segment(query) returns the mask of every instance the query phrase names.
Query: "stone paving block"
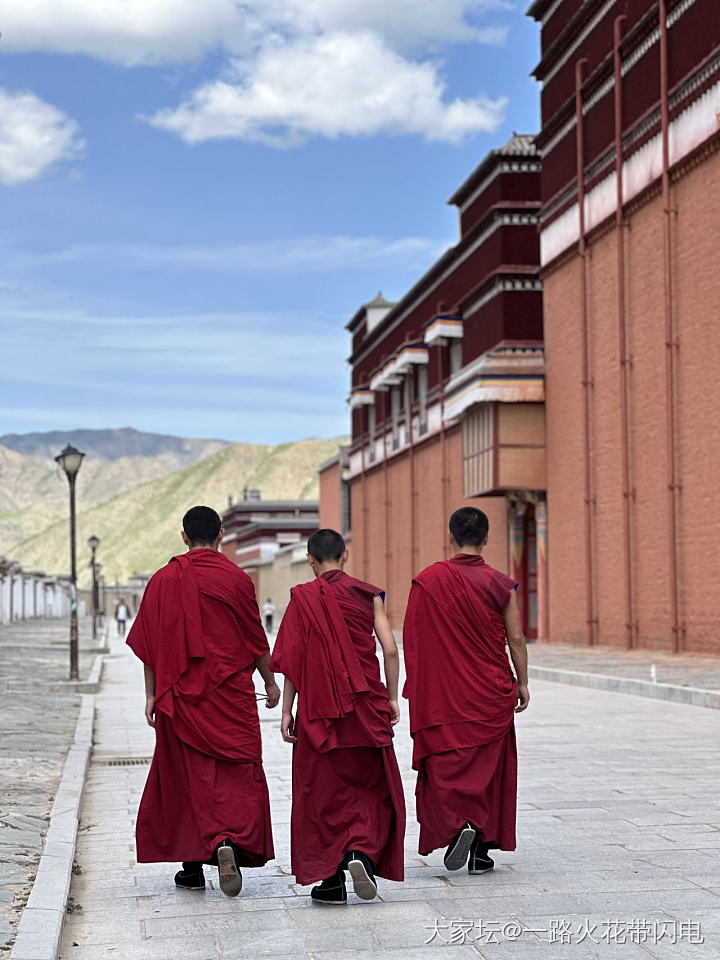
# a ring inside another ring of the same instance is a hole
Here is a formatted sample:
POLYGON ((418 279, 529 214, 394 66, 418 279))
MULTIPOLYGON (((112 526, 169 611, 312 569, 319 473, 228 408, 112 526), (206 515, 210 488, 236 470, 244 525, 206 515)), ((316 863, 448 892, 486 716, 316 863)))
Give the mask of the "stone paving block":
POLYGON ((478 960, 479 955, 473 947, 469 945, 451 947, 451 952, 445 947, 435 947, 431 946, 422 946, 421 953, 416 947, 406 948, 400 947, 396 949, 385 947, 380 951, 367 952, 362 950, 358 951, 346 949, 339 952, 327 953, 323 951, 313 953, 314 960, 378 960, 378 956, 385 960, 478 960))
POLYGON ((588 910, 586 904, 579 896, 549 892, 546 893, 527 894, 489 898, 478 895, 474 896, 460 895, 456 898, 440 899, 428 899, 430 906, 446 917, 459 916, 468 919, 508 917, 523 913, 551 916, 559 916, 578 913, 588 910))
POLYGON ((140 918, 132 919, 124 915, 116 915, 113 911, 109 916, 104 918, 102 924, 95 924, 87 919, 80 919, 84 916, 84 912, 76 915, 78 919, 73 923, 72 940, 82 946, 90 945, 104 946, 116 944, 127 953, 144 939, 140 918))
POLYGON ((345 927, 338 929, 325 926, 318 921, 317 927, 307 931, 276 931, 270 928, 260 936, 251 931, 247 932, 238 931, 230 937, 226 934, 221 934, 218 938, 221 955, 236 960, 249 960, 254 957, 287 957, 295 954, 304 955, 324 951, 332 953, 347 948, 350 943, 355 949, 369 951, 378 950, 378 940, 374 937, 370 928, 363 924, 345 927))
POLYGON ((296 905, 303 902, 303 898, 294 897, 292 901, 280 901, 276 898, 247 897, 242 894, 236 898, 227 898, 218 890, 206 890, 197 894, 184 890, 185 897, 161 896, 137 897, 133 902, 133 910, 141 919, 164 918, 179 916, 188 918, 196 916, 214 916, 218 914, 227 914, 239 916, 249 912, 277 911, 289 903, 296 905))
MULTIPOLYGON (((60 960, 177 960, 183 960, 175 952, 177 942, 165 942, 141 941, 130 946, 131 952, 127 952, 123 946, 109 944, 103 945, 88 945, 73 947, 71 943, 64 944, 60 956, 60 960)), ((192 938, 184 941, 182 956, 194 960, 217 960, 220 956, 219 948, 213 943, 208 944, 206 940, 192 938)))
POLYGON ((55 960, 56 950, 65 917, 65 910, 41 909, 27 907, 23 912, 17 930, 17 937, 11 953, 11 960, 55 960))
POLYGON ((72 863, 72 859, 66 856, 57 856, 43 855, 39 865, 31 893, 28 900, 28 907, 43 910, 55 910, 59 908, 64 908, 69 888, 72 863))
POLYGON ((278 934, 294 932, 294 926, 284 910, 244 912, 236 915, 227 912, 190 917, 179 914, 173 917, 148 918, 144 924, 147 938, 162 939, 195 936, 233 936, 237 933, 252 934, 262 939, 268 930, 278 934))
POLYGON ((692 920, 694 911, 699 909, 720 910, 720 897, 708 890, 697 887, 693 889, 667 890, 610 891, 585 895, 577 894, 584 908, 598 914, 613 915, 631 912, 639 915, 659 910, 675 915, 683 914, 683 919, 692 920))

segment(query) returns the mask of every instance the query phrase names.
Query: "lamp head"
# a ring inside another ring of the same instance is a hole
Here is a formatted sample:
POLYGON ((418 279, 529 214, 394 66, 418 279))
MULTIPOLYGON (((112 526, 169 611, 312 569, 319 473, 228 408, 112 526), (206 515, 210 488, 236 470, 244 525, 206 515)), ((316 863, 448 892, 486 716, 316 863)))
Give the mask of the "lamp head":
POLYGON ((94 554, 98 548, 100 543, 100 539, 94 535, 89 538, 87 542, 89 547, 94 554))
POLYGON ((84 454, 71 445, 69 443, 60 454, 55 459, 67 475, 68 479, 72 479, 79 471, 84 454))

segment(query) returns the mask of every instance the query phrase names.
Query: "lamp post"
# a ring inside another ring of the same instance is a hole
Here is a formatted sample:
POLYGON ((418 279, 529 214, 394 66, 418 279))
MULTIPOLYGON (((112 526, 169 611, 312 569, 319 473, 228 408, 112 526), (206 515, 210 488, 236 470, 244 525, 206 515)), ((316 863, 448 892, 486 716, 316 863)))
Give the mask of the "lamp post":
POLYGON ((105 579, 103 574, 101 573, 102 567, 101 563, 96 564, 98 594, 98 609, 99 625, 101 629, 104 629, 105 623, 105 579))
POLYGON ((68 444, 65 448, 55 459, 68 478, 70 495, 70 554, 71 566, 70 581, 71 585, 70 608, 70 680, 78 680, 78 635, 77 610, 76 536, 75 515, 75 485, 76 477, 85 454, 68 444))
POLYGON ((92 535, 87 542, 91 550, 92 584, 92 608, 93 612, 92 633, 93 640, 97 641, 97 621, 99 605, 98 600, 98 589, 96 559, 96 553, 100 543, 99 537, 92 535))

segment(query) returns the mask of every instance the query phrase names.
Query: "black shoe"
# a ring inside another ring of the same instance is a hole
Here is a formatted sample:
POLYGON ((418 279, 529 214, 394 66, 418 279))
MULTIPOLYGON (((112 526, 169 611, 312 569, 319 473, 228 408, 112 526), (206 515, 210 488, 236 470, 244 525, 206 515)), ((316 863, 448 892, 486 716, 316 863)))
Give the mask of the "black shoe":
POLYGON ((461 869, 467 862, 471 847, 477 836, 477 832, 473 826, 467 821, 448 847, 444 857, 444 864, 447 870, 453 871, 461 869))
POLYGON ((354 891, 359 898, 366 900, 373 900, 377 894, 377 890, 372 861, 364 853, 357 851, 351 851, 344 860, 351 875, 353 882, 354 891))
POLYGON ((205 889, 205 880, 202 865, 198 868, 194 865, 183 863, 183 869, 177 872, 174 879, 176 886, 191 890, 201 890, 205 889), (191 866, 190 870, 185 868, 191 866))
POLYGON ((492 871, 494 868, 494 861, 488 854, 488 847, 478 836, 470 849, 468 864, 468 871, 470 875, 477 875, 492 871))
POLYGON ((324 904, 347 904, 347 893, 343 871, 339 870, 336 874, 322 881, 322 883, 314 887, 311 891, 311 898, 314 902, 324 904))
POLYGON ((225 840, 218 847, 216 852, 217 856, 220 889, 226 896, 233 897, 237 896, 242 890, 242 876, 237 862, 236 847, 231 841, 225 840))

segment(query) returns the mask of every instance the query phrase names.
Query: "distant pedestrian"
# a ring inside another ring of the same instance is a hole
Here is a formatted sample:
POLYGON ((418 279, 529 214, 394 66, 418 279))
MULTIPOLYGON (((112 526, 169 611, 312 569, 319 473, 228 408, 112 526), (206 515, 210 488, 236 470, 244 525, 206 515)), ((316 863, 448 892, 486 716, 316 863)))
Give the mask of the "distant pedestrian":
POLYGON ((271 633, 273 629, 273 621, 275 610, 275 606, 269 597, 261 609, 265 618, 265 627, 267 632, 271 633))
POLYGON ((149 582, 127 643, 145 665, 146 721, 156 730, 155 752, 137 817, 136 838, 138 863, 182 861, 182 869, 175 876, 175 885, 197 891, 205 888, 203 864, 218 865, 220 890, 230 897, 242 890, 241 866, 259 867, 274 857, 268 791, 262 764, 262 749, 253 673, 258 670, 265 684, 268 709, 278 704, 281 694, 269 667, 270 649, 262 627, 254 588, 249 576, 217 549, 224 533, 219 515, 208 506, 191 507, 183 519, 182 538, 189 551, 171 559, 149 582))
POLYGON ((118 634, 121 638, 125 636, 127 619, 128 621, 130 618, 130 611, 123 598, 120 599, 116 607, 115 616, 118 634))

